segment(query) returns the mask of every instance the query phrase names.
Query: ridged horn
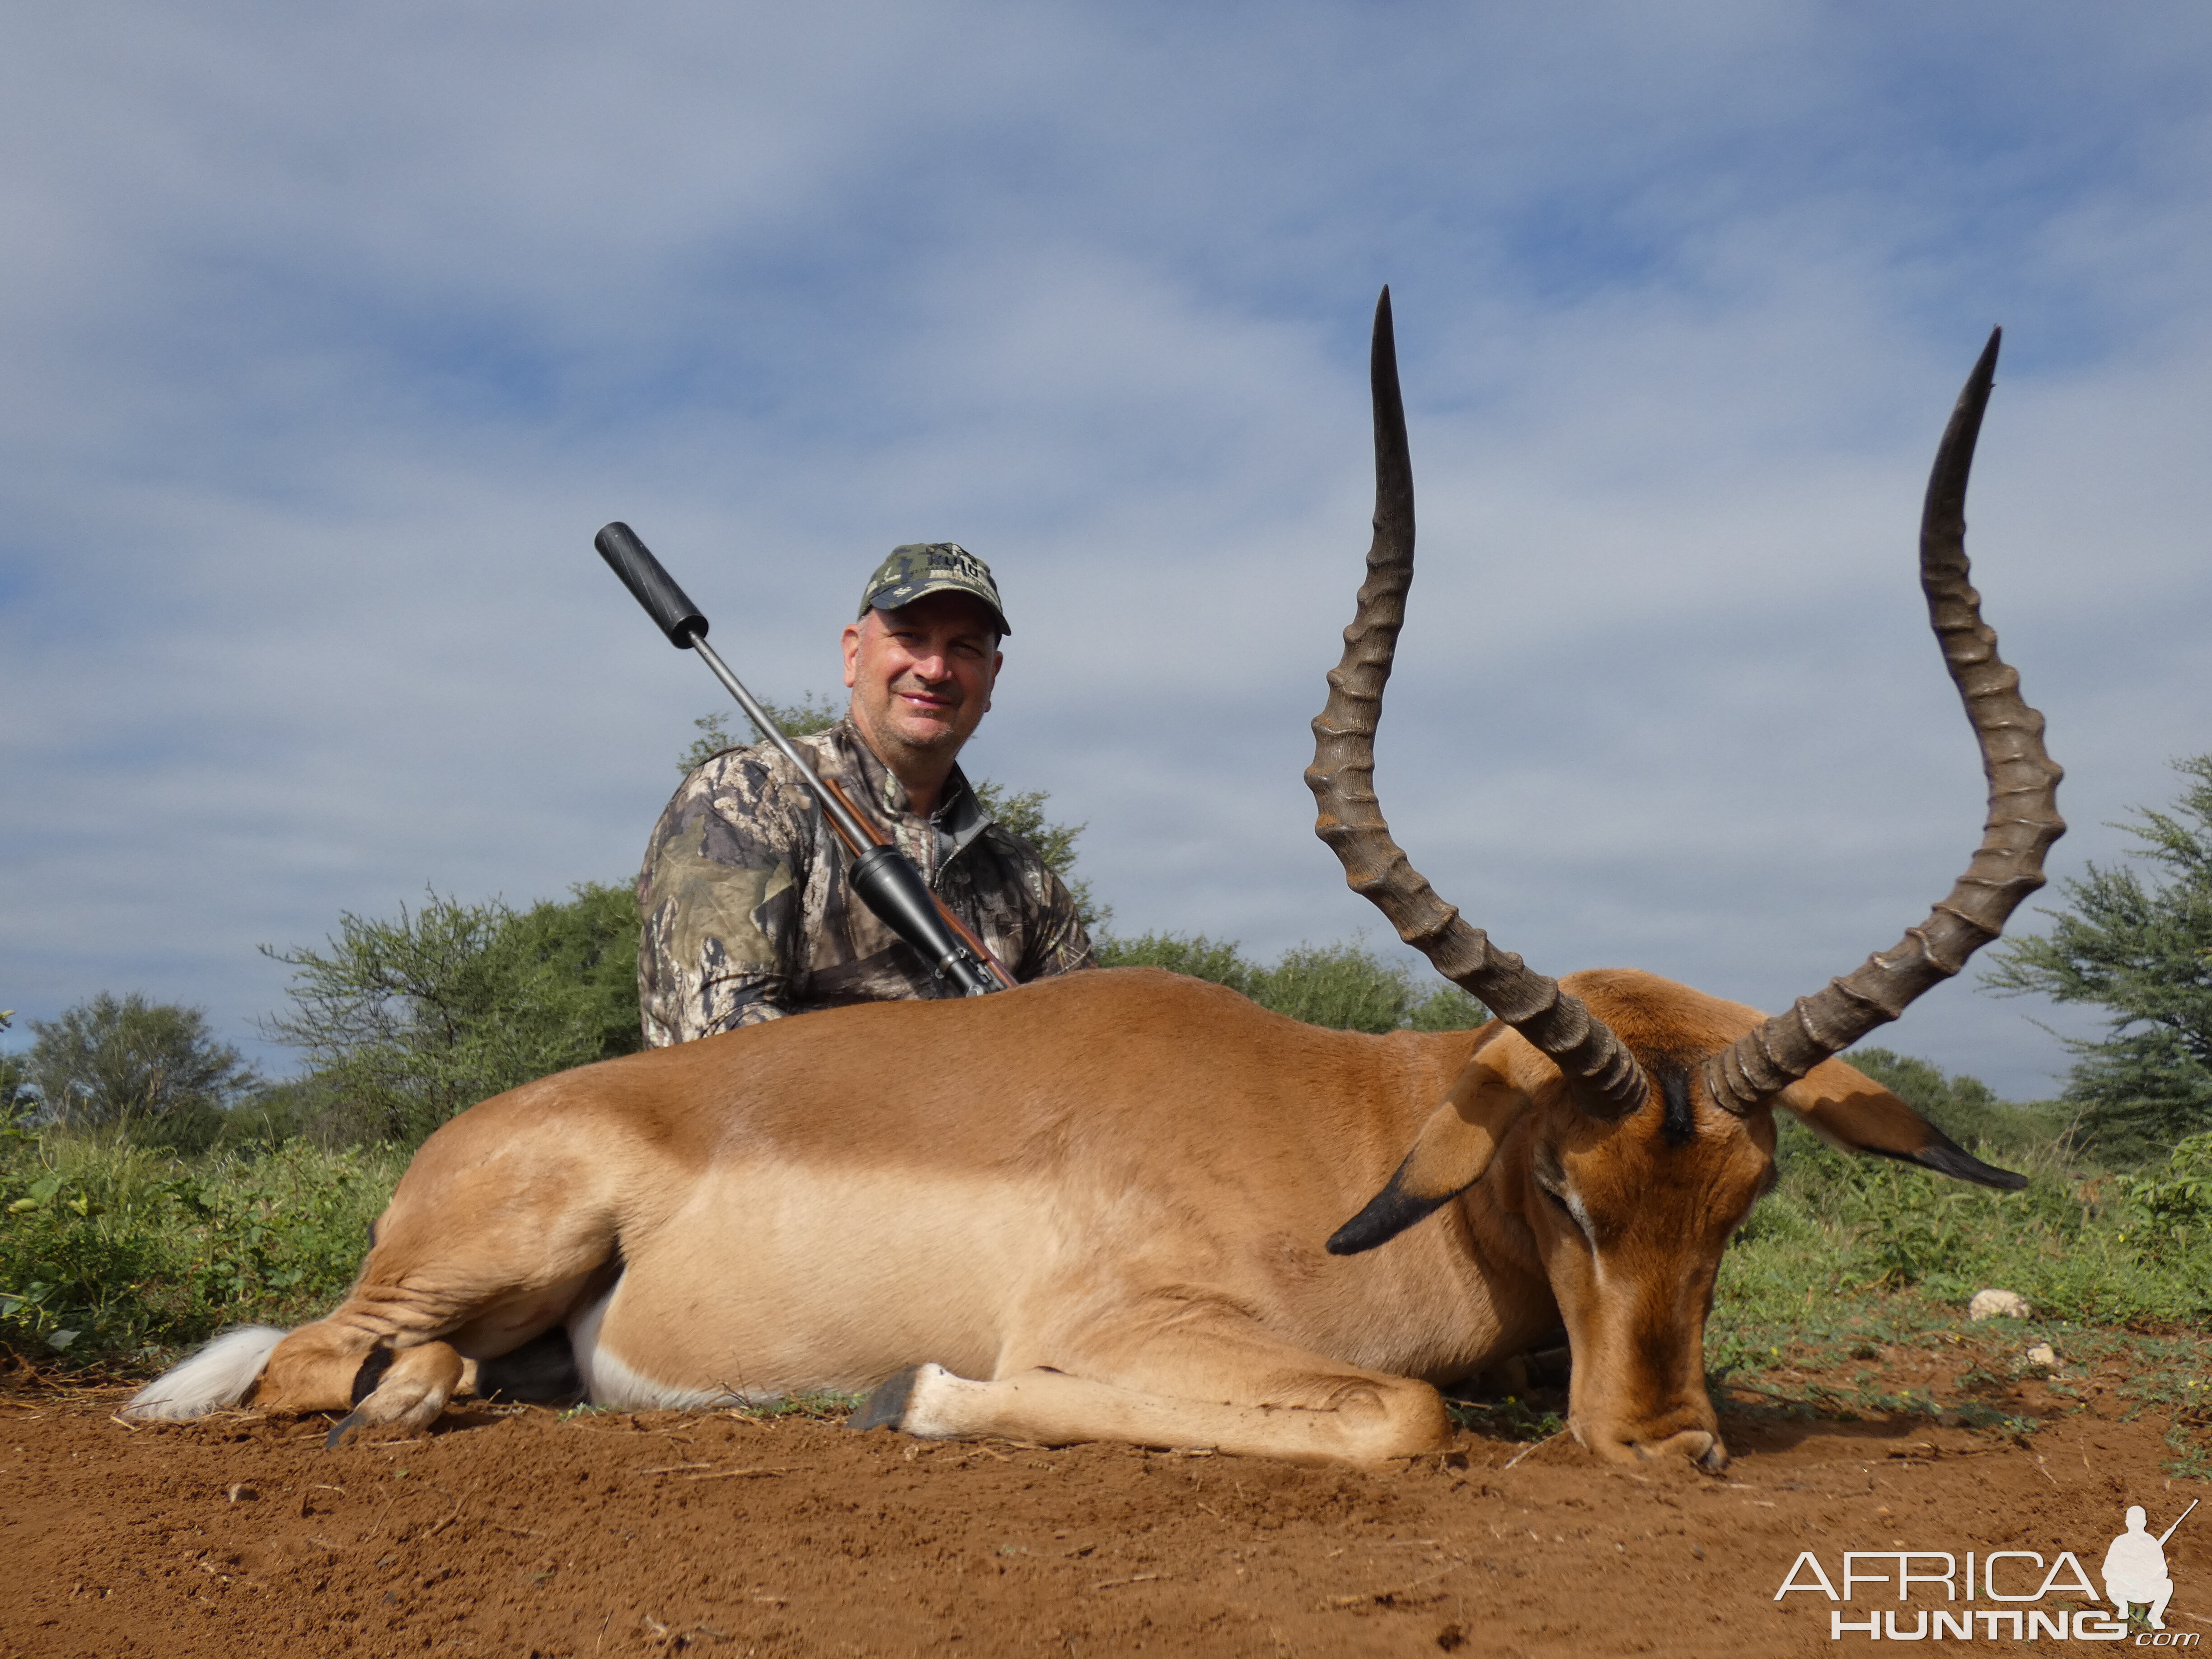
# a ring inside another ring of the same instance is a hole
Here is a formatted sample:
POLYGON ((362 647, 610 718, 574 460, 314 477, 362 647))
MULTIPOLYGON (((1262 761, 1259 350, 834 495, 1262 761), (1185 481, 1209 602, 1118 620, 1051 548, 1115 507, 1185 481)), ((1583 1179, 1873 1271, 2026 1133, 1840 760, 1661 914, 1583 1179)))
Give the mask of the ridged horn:
POLYGON ((1503 952, 1438 896, 1394 842, 1373 789, 1373 739, 1412 578, 1414 525, 1413 479, 1395 357, 1390 296, 1386 286, 1376 310, 1370 361, 1376 476, 1374 536, 1340 665, 1328 674, 1329 696, 1315 721, 1316 759, 1304 775, 1319 808, 1316 833, 1340 858, 1351 887, 1376 905, 1405 941, 1421 951, 1442 975, 1477 998, 1557 1065, 1586 1111, 1614 1119, 1640 1108, 1650 1092, 1644 1074, 1624 1043, 1579 1000, 1510 952, 1503 952))
POLYGON ((1921 573, 1932 626, 1979 744, 1990 789, 1984 840, 1951 893, 1899 943, 1705 1061, 1705 1082, 1717 1104, 1745 1115, 1879 1024, 1895 1019, 1923 992, 1960 970, 1975 950, 1997 937, 2015 906, 2044 884, 2043 854, 2066 828, 2056 809, 2056 788, 2063 774, 2043 747, 2044 718, 2020 697, 2018 673, 2001 661, 1995 632, 1982 621, 1965 549, 1965 499, 1977 438, 1992 385, 2002 331, 1996 330, 1962 391, 1938 450, 1925 499, 1921 538, 1921 573))

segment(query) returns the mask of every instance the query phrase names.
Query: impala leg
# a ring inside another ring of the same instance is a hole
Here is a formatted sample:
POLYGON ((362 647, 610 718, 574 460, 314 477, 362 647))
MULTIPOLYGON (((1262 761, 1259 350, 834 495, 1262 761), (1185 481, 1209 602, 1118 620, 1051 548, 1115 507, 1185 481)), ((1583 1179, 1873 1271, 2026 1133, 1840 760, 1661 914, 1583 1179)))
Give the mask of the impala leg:
POLYGON ((1157 1312, 1132 1318, 1118 1342, 1094 1328, 1083 1352, 1055 1355, 1055 1363, 1007 1370, 990 1381, 962 1378, 935 1364, 923 1364, 889 1380, 853 1419, 854 1427, 892 1426, 929 1439, 999 1436, 1051 1444, 1109 1440, 1308 1460, 1372 1462, 1437 1450, 1449 1441, 1451 1426, 1440 1397, 1427 1383, 1352 1367, 1284 1342, 1242 1316, 1229 1315, 1162 1334, 1157 1312))
POLYGON ((535 1181, 494 1201, 471 1205, 460 1182, 419 1181, 425 1152, 378 1224, 376 1239, 354 1289, 330 1316, 289 1334, 270 1353, 253 1402, 271 1413, 349 1412, 330 1437, 335 1446, 365 1427, 422 1428, 436 1419, 453 1394, 474 1382, 477 1362, 506 1354, 558 1323, 594 1284, 614 1252, 612 1218, 601 1207, 561 1201, 575 1186, 535 1181), (471 1215, 473 1225, 456 1227, 454 1211, 471 1215))

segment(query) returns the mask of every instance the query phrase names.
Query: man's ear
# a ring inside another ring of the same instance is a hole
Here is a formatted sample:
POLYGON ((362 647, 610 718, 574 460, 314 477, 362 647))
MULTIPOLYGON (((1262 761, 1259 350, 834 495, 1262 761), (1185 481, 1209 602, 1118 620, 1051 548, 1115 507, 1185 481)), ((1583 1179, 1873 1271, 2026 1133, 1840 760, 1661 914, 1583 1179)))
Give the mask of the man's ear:
POLYGON ((862 638, 862 620, 847 624, 842 631, 841 641, 843 669, 843 684, 851 689, 856 684, 858 673, 858 658, 862 638))
POLYGON ((1792 1112, 1822 1139, 1840 1148, 1907 1161, 1953 1177, 2002 1189, 2017 1190, 2027 1185, 2027 1177, 1986 1164, 1968 1153, 1905 1103, 1843 1061, 1830 1058, 1777 1096, 1775 1104, 1792 1112))
POLYGON ((1328 1253, 1342 1255, 1360 1253, 1389 1241, 1468 1188, 1483 1175, 1511 1124, 1530 1105, 1530 1097, 1497 1062, 1503 1041, 1479 1048, 1419 1132, 1412 1146, 1384 1188, 1326 1242, 1328 1253))

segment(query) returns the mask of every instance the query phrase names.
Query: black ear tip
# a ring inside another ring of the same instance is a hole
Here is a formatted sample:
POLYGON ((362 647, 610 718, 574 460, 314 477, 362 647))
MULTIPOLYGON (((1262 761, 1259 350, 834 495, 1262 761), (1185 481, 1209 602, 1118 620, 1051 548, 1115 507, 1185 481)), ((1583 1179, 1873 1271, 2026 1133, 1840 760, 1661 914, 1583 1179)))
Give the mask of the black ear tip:
POLYGON ((1943 1137, 1931 1143, 1912 1160, 1923 1166, 1951 1177, 2002 1190, 2014 1191, 2023 1189, 2029 1184, 2027 1176, 1984 1163, 1943 1137))
POLYGON ((1423 1197, 1405 1191, 1395 1174, 1390 1182, 1326 1242, 1325 1250, 1337 1256, 1356 1255, 1383 1244, 1448 1202, 1452 1194, 1423 1197))
POLYGON ((1404 1207, 1402 1197, 1393 1186, 1386 1188, 1329 1237, 1324 1247, 1328 1254, 1343 1257, 1360 1254, 1388 1242, 1409 1222, 1396 1218, 1404 1207))
POLYGON ((1347 1256, 1363 1253, 1387 1241, 1389 1235, 1380 1229, 1370 1218, 1368 1211, 1364 1211, 1343 1225, 1328 1239, 1324 1248, 1328 1254, 1338 1256, 1347 1256))

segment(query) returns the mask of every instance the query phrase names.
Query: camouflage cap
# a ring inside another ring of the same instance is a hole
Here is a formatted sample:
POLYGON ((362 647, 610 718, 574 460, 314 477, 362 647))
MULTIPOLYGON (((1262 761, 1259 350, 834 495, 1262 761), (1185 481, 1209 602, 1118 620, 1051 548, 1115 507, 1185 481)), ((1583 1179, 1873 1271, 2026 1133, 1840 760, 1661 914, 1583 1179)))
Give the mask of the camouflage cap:
POLYGON ((1000 635, 1011 635, 991 571, 985 562, 955 543, 901 544, 878 566, 866 584, 858 615, 864 618, 871 609, 895 609, 938 592, 964 592, 981 600, 989 610, 1000 635))

